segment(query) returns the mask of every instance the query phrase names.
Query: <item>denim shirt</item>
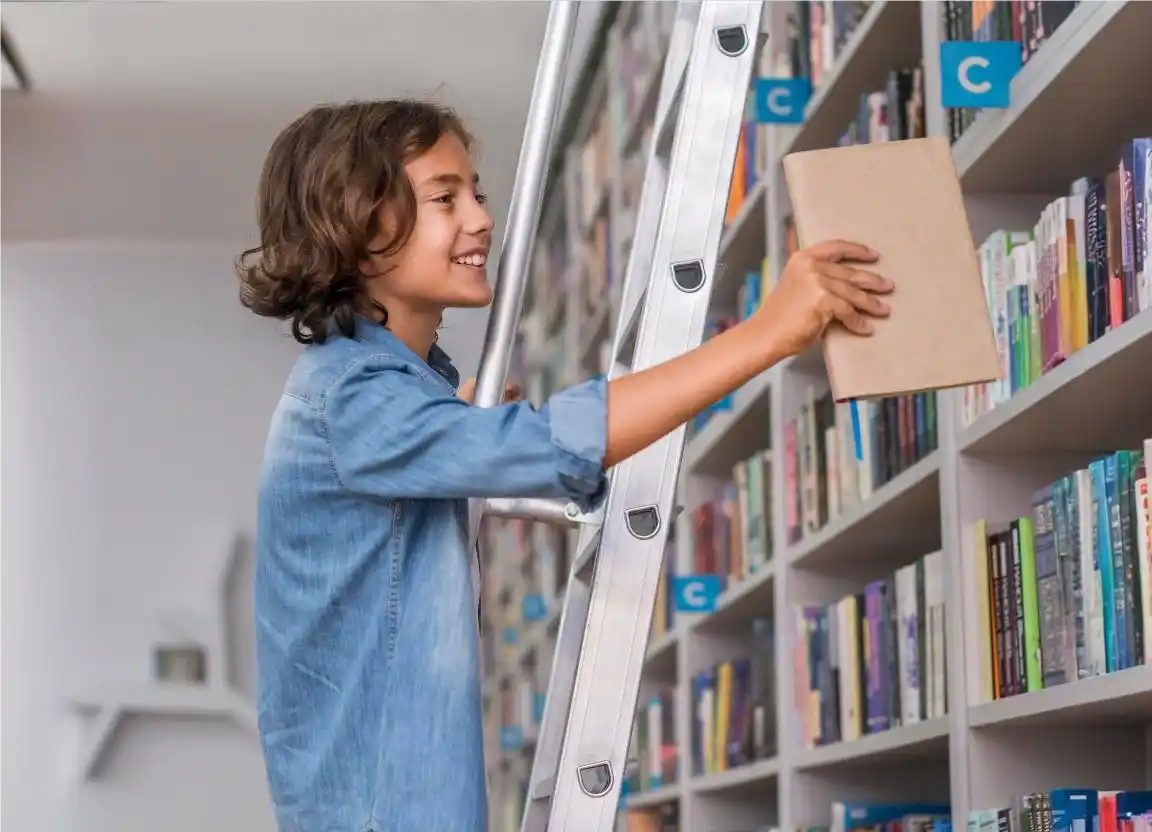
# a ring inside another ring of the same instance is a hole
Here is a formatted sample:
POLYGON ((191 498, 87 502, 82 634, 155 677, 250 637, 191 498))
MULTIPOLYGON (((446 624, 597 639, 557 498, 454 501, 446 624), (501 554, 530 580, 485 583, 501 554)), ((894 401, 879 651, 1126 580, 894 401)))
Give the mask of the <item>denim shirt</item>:
POLYGON ((259 732, 279 832, 481 832, 487 821, 477 616, 468 541, 467 498, 494 496, 541 496, 573 499, 589 510, 603 497, 606 436, 605 382, 599 376, 559 393, 538 409, 525 402, 485 409, 471 406, 454 395, 460 377, 438 346, 423 360, 384 327, 359 318, 354 339, 338 335, 302 351, 272 417, 259 488, 255 596, 259 732))

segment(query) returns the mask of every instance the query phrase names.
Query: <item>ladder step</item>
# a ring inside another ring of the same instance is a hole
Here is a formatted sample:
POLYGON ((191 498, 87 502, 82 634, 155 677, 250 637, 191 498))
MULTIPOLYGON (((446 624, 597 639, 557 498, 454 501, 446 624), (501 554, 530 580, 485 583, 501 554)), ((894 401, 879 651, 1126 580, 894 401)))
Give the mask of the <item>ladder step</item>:
POLYGON ((592 569, 595 563, 601 537, 598 533, 588 539, 587 543, 580 551, 575 560, 571 571, 574 576, 586 583, 590 581, 592 569))
POLYGON ((508 519, 522 519, 562 526, 576 526, 579 515, 579 509, 573 504, 538 498, 490 498, 485 501, 484 511, 486 515, 508 519))

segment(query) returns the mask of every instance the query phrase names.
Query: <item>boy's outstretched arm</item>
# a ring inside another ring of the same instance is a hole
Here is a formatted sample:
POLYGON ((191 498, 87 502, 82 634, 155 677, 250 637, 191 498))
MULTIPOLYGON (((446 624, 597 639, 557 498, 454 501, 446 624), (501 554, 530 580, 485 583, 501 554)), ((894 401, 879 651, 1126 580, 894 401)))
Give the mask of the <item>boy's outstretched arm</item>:
POLYGON ((815 343, 833 319, 864 336, 872 329, 867 317, 888 314, 877 295, 891 289, 886 280, 847 263, 876 259, 866 248, 833 241, 797 254, 789 262, 776 288, 753 316, 682 356, 609 382, 597 378, 558 393, 539 410, 524 402, 477 409, 420 374, 421 370, 389 355, 373 356, 346 373, 325 398, 325 416, 335 474, 351 490, 384 498, 462 498, 500 496, 563 496, 589 508, 603 494, 604 470, 637 453, 771 366, 815 343))
POLYGON ((887 306, 875 295, 890 292, 892 284, 877 275, 850 265, 848 261, 873 262, 878 256, 863 246, 832 240, 797 253, 789 261, 778 284, 757 311, 747 319, 679 357, 649 369, 611 381, 608 390, 608 434, 605 467, 610 467, 648 446, 783 359, 796 354, 818 341, 827 325, 836 320, 861 336, 871 333, 870 316, 887 316, 887 306))

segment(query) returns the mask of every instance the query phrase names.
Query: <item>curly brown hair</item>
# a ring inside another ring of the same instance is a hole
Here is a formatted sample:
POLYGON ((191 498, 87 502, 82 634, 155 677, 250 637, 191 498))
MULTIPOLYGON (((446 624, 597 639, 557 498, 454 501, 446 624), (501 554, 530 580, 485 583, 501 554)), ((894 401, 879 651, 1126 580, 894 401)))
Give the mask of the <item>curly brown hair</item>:
POLYGON ((355 315, 376 313, 387 323, 387 311, 368 297, 361 268, 371 255, 396 253, 407 242, 415 223, 416 205, 412 185, 405 171, 406 162, 432 148, 446 134, 455 133, 469 150, 475 142, 459 116, 450 108, 416 100, 385 100, 316 106, 287 126, 272 143, 260 178, 257 201, 260 245, 244 251, 237 260, 241 303, 258 315, 291 321, 292 336, 302 344, 323 343, 332 326, 347 337, 353 336, 355 315), (387 204, 395 211, 395 228, 382 249, 369 248, 380 233, 380 207, 387 204))

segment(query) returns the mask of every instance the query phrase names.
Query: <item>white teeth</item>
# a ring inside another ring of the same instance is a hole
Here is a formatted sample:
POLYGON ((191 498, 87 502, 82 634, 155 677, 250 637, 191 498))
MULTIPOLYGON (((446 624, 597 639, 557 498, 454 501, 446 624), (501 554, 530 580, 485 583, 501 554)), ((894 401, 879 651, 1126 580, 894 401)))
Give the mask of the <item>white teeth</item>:
POLYGON ((459 264, 480 267, 484 266, 486 262, 486 257, 482 254, 471 254, 461 257, 453 258, 452 261, 459 264))

